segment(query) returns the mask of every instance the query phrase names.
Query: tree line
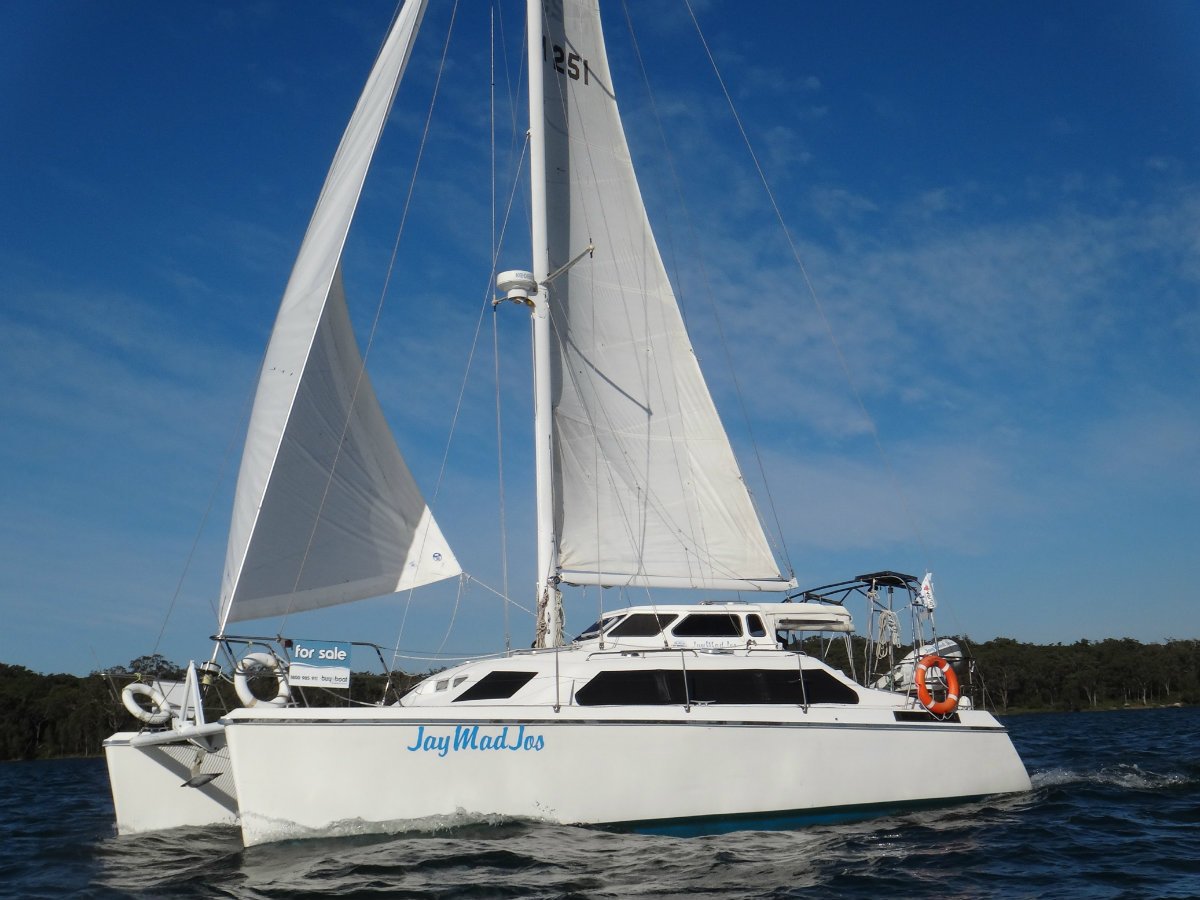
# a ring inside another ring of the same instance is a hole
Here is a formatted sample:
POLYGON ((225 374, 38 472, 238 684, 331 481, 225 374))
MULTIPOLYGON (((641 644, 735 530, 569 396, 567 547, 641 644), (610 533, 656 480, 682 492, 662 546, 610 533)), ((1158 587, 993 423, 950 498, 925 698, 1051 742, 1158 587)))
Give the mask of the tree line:
POLYGON ((1032 645, 1005 637, 981 643, 966 643, 977 664, 977 687, 982 686, 980 701, 996 712, 1099 709, 1178 704, 1200 704, 1200 640, 1171 640, 1161 643, 1144 644, 1132 639, 1081 640, 1073 644, 1032 645))
MULTIPOLYGON (((979 643, 958 639, 974 662, 972 693, 975 703, 1001 713, 1096 709, 1200 703, 1200 640, 1173 640, 1149 645, 1130 639, 1082 640, 1072 644, 1037 645, 1001 638, 979 643)), ((42 675, 20 666, 0 663, 0 761, 101 755, 103 740, 116 731, 136 729, 139 725, 122 705, 119 694, 124 684, 137 677, 182 680, 183 669, 157 654, 132 660, 130 664, 81 677, 64 674, 42 675)), ((394 700, 430 673, 381 675, 354 673, 349 692, 299 689, 293 693, 312 706, 331 706, 378 702, 394 700)), ((230 683, 219 680, 206 695, 205 705, 210 720, 240 705, 230 683)))
MULTIPOLYGON (((118 666, 81 677, 67 674, 41 675, 21 666, 0 663, 0 761, 102 755, 104 740, 117 731, 137 730, 142 725, 124 708, 119 692, 131 681, 160 679, 182 682, 185 670, 156 654, 132 660, 128 666, 118 666)), ((349 691, 332 691, 310 688, 293 688, 292 695, 311 706, 341 706, 376 703, 385 697, 393 701, 427 675, 397 672, 389 679, 381 674, 353 673, 349 691)), ((241 706, 231 683, 220 679, 207 691, 204 700, 207 719, 214 721, 225 712, 241 706)), ((273 676, 266 675, 250 679, 251 689, 261 696, 269 695, 275 684, 273 676)))

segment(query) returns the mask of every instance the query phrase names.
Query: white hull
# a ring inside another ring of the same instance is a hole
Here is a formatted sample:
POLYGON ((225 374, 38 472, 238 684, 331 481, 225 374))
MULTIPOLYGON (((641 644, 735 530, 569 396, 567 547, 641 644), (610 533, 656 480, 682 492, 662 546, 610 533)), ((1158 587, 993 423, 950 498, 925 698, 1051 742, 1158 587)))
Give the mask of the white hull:
POLYGON ((893 709, 844 706, 812 708, 750 706, 562 709, 473 706, 457 710, 404 709, 236 711, 226 721, 245 844, 325 834, 394 830, 416 821, 463 815, 519 817, 565 824, 681 825, 855 811, 1029 790, 1029 778, 1004 729, 987 712, 963 710, 958 723, 898 723, 893 709))
POLYGON ((120 732, 107 739, 104 745, 119 834, 126 835, 172 828, 238 824, 238 812, 231 766, 227 748, 223 747, 211 752, 205 752, 186 742, 137 747, 129 744, 138 734, 134 732, 120 732), (194 774, 219 773, 218 777, 198 787, 183 786, 194 774))

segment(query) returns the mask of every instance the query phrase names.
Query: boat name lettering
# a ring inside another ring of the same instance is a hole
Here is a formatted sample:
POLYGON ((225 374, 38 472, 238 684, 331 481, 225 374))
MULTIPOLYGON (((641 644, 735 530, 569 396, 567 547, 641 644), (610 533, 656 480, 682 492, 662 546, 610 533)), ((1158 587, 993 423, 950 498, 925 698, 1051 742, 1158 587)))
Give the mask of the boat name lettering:
POLYGON ((564 74, 573 80, 582 80, 585 85, 590 84, 590 65, 588 60, 577 53, 568 50, 558 44, 550 45, 547 37, 543 34, 543 61, 549 61, 551 48, 553 52, 554 70, 560 74, 564 74))
POLYGON ((460 725, 454 725, 453 734, 438 735, 427 732, 425 725, 419 725, 413 744, 405 748, 410 752, 432 752, 443 758, 451 752, 468 751, 491 751, 506 750, 516 752, 527 751, 540 752, 546 744, 543 735, 526 731, 525 724, 517 726, 514 735, 509 726, 504 726, 495 731, 482 731, 479 725, 460 725))

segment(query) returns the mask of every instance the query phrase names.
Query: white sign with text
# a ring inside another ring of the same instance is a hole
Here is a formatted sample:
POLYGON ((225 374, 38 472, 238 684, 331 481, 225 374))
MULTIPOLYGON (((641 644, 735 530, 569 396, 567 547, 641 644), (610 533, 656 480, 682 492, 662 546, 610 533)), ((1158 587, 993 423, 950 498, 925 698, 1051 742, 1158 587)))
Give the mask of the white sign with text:
POLYGON ((289 683, 294 686, 317 686, 336 689, 348 689, 350 685, 351 646, 349 642, 340 642, 305 640, 295 640, 293 643, 288 678, 289 683))

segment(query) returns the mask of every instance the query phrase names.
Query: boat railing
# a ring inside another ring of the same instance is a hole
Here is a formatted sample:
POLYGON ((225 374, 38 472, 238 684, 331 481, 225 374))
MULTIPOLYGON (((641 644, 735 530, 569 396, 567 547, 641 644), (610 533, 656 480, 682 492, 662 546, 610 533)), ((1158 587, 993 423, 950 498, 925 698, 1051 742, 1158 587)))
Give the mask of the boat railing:
MULTIPOLYGON (((232 675, 221 675, 223 680, 234 681, 240 676, 244 678, 258 670, 262 661, 253 659, 255 653, 266 653, 273 663, 274 676, 279 684, 286 684, 289 664, 293 661, 292 649, 296 644, 306 642, 305 638, 285 637, 281 635, 238 635, 224 634, 212 636, 219 649, 224 651, 232 675)), ((349 688, 330 688, 322 686, 308 686, 289 697, 289 705, 313 706, 330 704, 313 703, 306 694, 316 692, 331 698, 337 698, 335 705, 377 705, 385 702, 392 691, 404 692, 396 683, 398 677, 406 674, 393 669, 386 660, 384 651, 393 652, 389 648, 367 641, 348 640, 335 643, 355 649, 362 649, 372 651, 378 663, 378 671, 374 673, 366 672, 371 678, 383 678, 382 690, 377 701, 356 698, 349 688)))
POLYGON ((585 659, 589 660, 595 657, 637 657, 655 655, 671 655, 685 652, 697 657, 701 652, 705 652, 705 648, 642 647, 634 648, 628 647, 590 651, 585 659))

